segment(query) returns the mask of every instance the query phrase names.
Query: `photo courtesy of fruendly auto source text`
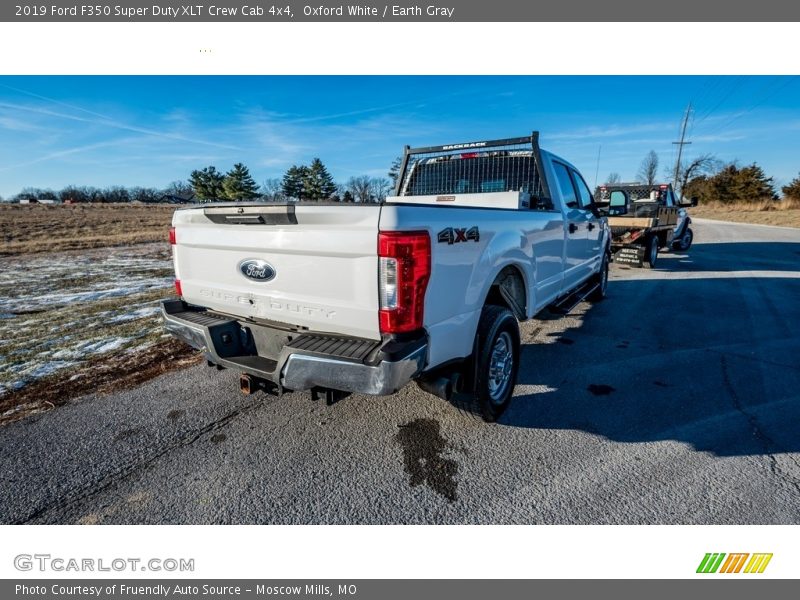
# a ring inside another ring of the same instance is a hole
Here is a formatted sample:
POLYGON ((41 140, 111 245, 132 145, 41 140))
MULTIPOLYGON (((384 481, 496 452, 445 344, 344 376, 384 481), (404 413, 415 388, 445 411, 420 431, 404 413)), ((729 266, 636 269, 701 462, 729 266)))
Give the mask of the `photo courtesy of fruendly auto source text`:
POLYGON ((757 6, 679 1, 657 6, 620 0, 563 4, 461 1, 416 4, 133 1, 92 4, 55 0, 0 6, 0 540, 0 596, 12 598, 215 598, 282 596, 515 598, 554 594, 787 596, 800 572, 800 79, 796 60, 800 7, 770 0, 757 6))

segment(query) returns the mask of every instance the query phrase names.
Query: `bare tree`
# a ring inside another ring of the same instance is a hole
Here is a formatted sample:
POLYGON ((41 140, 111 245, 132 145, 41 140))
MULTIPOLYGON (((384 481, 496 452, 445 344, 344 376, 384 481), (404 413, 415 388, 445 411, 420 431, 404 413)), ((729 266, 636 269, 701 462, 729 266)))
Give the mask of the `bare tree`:
POLYGON ((271 178, 265 180, 262 184, 259 190, 264 200, 268 201, 277 202, 285 201, 286 197, 283 191, 283 181, 279 178, 271 178))
POLYGON ((390 179, 382 177, 377 177, 372 179, 371 183, 372 189, 372 195, 377 202, 383 202, 393 189, 394 185, 390 179))
POLYGON ((653 185, 656 181, 659 161, 658 156, 655 151, 651 150, 644 158, 640 166, 637 176, 640 180, 649 185, 653 185))
POLYGON ((620 182, 621 181, 621 177, 619 173, 615 172, 611 172, 607 177, 605 183, 608 184, 615 184, 620 182))
POLYGON ((337 201, 344 201, 345 195, 348 191, 348 187, 344 184, 340 183, 336 183, 336 189, 335 187, 334 197, 339 199, 337 201))
POLYGON ((346 184, 347 189, 351 194, 356 202, 371 202, 373 190, 372 180, 369 176, 363 175, 365 176, 351 177, 346 184))
POLYGON ((128 193, 131 202, 148 203, 156 202, 161 195, 157 189, 137 186, 130 189, 128 193))
POLYGON ((189 182, 181 180, 177 180, 170 183, 163 191, 164 194, 188 199, 192 199, 194 196, 194 190, 189 182))
POLYGON ((721 167, 720 162, 713 154, 704 154, 682 164, 679 169, 679 173, 678 190, 681 195, 689 180, 701 175, 714 173, 721 167))

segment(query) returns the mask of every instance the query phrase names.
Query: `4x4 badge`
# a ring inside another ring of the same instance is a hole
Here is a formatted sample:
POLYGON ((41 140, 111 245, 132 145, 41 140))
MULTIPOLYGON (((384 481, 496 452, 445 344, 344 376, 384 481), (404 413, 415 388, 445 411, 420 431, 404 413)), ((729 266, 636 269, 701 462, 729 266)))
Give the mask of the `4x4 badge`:
POLYGON ((480 238, 479 228, 476 225, 469 228, 446 228, 438 233, 438 243, 446 243, 450 245, 457 243, 470 241, 479 242, 480 238))

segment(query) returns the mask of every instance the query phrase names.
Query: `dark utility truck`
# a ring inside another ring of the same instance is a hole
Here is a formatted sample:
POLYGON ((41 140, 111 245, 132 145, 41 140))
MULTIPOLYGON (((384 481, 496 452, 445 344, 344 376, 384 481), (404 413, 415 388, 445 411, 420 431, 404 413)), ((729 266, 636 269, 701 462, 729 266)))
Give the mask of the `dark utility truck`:
POLYGON ((655 267, 659 250, 673 248, 683 252, 688 251, 693 239, 693 233, 689 226, 691 221, 686 208, 696 205, 696 200, 686 203, 679 202, 670 184, 653 184, 631 183, 606 185, 596 188, 594 196, 600 211, 606 215, 611 232, 611 249, 614 262, 649 268, 655 267))

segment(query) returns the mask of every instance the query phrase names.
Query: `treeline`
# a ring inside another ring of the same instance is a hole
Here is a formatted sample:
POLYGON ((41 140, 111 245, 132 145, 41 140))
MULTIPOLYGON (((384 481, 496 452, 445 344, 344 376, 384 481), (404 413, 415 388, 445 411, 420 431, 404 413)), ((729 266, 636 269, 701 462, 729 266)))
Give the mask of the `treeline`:
MULTIPOLYGON (((287 169, 282 178, 273 178, 265 180, 261 186, 257 185, 248 168, 239 162, 228 173, 222 173, 213 165, 192 172, 189 181, 196 198, 200 201, 236 201, 257 200, 277 202, 288 201, 331 201, 354 202, 379 202, 384 200, 394 185, 391 179, 382 177, 358 176, 349 178, 345 183, 336 183, 326 167, 319 158, 314 158, 309 165, 294 165, 287 169)), ((388 173, 391 178, 396 176, 393 170, 388 173)))
POLYGON ((105 203, 116 203, 137 202, 150 203, 165 202, 177 199, 191 200, 195 193, 187 182, 175 181, 165 188, 112 186, 103 188, 70 185, 58 190, 29 187, 24 188, 17 194, 7 199, 12 202, 29 201, 46 201, 84 203, 88 202, 105 203))
POLYGON ((301 200, 355 202, 381 202, 390 194, 397 176, 399 159, 393 163, 387 177, 355 176, 342 183, 335 182, 320 158, 314 158, 309 165, 292 165, 281 178, 271 178, 258 185, 245 165, 237 162, 228 172, 219 171, 214 165, 190 172, 189 181, 175 181, 165 188, 111 186, 104 188, 71 185, 59 190, 28 187, 7 200, 16 202, 37 200, 82 203, 87 202, 110 203, 138 202, 147 203, 191 201, 207 202, 216 201, 257 201, 280 202, 301 200))
MULTIPOLYGON (((775 201, 779 200, 773 178, 766 175, 763 169, 755 163, 741 167, 737 162, 724 163, 708 153, 683 162, 677 170, 677 191, 685 198, 697 197, 700 202, 711 202, 729 203, 775 201)), ((663 172, 662 179, 658 179, 659 157, 652 149, 642 161, 636 175, 637 181, 651 185, 656 183, 673 182, 676 174, 673 168, 668 166, 663 172)), ((800 174, 788 184, 781 187, 782 197, 789 199, 800 200, 800 174)), ((621 178, 618 173, 610 173, 605 182, 609 184, 619 183, 621 178)))

